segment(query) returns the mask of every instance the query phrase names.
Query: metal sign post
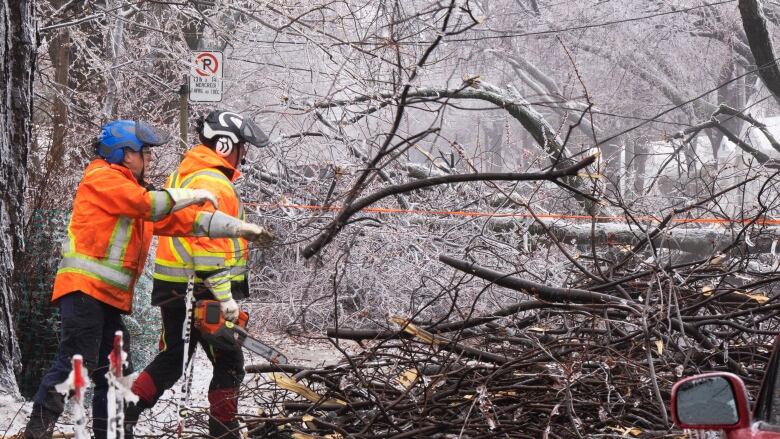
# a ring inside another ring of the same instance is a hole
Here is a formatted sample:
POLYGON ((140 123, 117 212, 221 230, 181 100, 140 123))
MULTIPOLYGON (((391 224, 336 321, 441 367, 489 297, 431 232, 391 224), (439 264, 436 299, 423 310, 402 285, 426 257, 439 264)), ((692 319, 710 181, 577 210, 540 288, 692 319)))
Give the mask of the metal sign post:
POLYGON ((214 51, 195 51, 192 58, 189 79, 189 100, 192 102, 220 102, 222 98, 223 73, 224 69, 223 56, 222 52, 214 51))
POLYGON ((188 143, 188 135, 187 137, 189 120, 188 83, 188 75, 184 75, 183 81, 179 91, 179 103, 180 115, 179 122, 180 134, 179 132, 182 156, 187 151, 188 143))

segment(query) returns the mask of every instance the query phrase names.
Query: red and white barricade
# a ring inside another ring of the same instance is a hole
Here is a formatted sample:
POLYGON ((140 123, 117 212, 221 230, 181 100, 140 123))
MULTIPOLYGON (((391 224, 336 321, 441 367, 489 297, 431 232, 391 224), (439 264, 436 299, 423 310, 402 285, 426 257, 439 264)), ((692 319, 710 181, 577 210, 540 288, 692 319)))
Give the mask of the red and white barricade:
POLYGON ((124 350, 123 337, 122 331, 116 331, 115 335, 113 348, 109 356, 109 370, 106 375, 109 384, 107 397, 108 409, 107 437, 112 439, 115 438, 124 439, 124 410, 126 402, 137 402, 139 397, 131 391, 132 384, 135 377, 135 373, 124 377, 123 368, 127 365, 128 355, 124 350))
POLYGON ((63 382, 55 386, 55 390, 69 397, 70 397, 72 413, 75 423, 74 431, 75 439, 90 439, 91 435, 87 431, 86 426, 88 422, 88 416, 84 407, 84 398, 86 390, 90 383, 89 375, 85 366, 81 355, 74 355, 71 360, 72 364, 72 369, 67 379, 63 382))

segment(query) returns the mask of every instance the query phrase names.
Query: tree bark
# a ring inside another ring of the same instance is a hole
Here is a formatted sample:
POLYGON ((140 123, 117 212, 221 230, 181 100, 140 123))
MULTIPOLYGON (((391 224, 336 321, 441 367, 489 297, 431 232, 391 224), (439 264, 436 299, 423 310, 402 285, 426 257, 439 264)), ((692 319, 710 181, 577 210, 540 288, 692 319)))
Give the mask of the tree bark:
POLYGON ((0 194, 0 393, 19 394, 14 371, 21 366, 19 350, 15 334, 11 310, 13 297, 12 282, 14 255, 23 249, 23 205, 26 176, 27 154, 31 138, 32 92, 36 43, 35 38, 35 18, 33 0, 3 0, 0 9, 0 28, 4 37, 0 41, 0 80, 4 110, 0 119, 0 179, 6 188, 0 194))

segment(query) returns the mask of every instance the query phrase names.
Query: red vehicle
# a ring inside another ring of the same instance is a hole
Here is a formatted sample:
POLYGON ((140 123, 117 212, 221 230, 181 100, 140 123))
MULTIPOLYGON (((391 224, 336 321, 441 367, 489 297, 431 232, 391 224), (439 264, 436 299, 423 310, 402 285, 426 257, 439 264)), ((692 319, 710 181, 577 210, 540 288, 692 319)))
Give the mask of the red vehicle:
POLYGON ((726 439, 780 439, 780 353, 780 343, 776 342, 774 351, 768 364, 756 404, 751 413, 746 387, 742 380, 734 374, 722 372, 708 373, 686 378, 676 383, 672 389, 672 413, 675 424, 682 429, 711 430, 724 430, 726 439))

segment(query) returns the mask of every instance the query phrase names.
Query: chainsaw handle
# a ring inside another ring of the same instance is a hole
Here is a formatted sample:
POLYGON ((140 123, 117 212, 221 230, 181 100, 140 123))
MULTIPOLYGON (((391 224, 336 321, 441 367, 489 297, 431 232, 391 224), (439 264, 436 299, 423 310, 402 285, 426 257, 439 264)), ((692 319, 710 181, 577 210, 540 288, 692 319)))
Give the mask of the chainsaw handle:
POLYGON ((239 315, 237 320, 236 323, 239 327, 244 328, 245 328, 248 322, 249 317, 248 313, 242 310, 239 310, 239 315))
MULTIPOLYGON (((203 299, 196 302, 194 309, 194 319, 196 328, 205 328, 214 330, 224 324, 226 320, 224 319, 219 302, 215 300, 207 300, 203 299)), ((235 324, 242 328, 246 327, 249 317, 248 313, 239 309, 239 315, 235 324)))

